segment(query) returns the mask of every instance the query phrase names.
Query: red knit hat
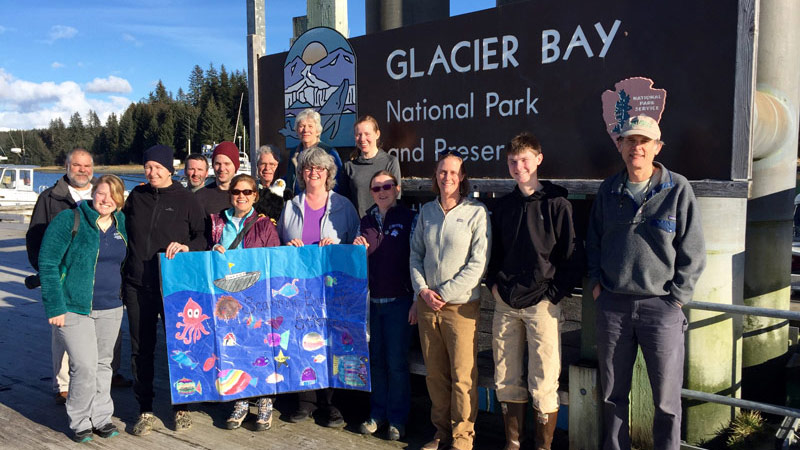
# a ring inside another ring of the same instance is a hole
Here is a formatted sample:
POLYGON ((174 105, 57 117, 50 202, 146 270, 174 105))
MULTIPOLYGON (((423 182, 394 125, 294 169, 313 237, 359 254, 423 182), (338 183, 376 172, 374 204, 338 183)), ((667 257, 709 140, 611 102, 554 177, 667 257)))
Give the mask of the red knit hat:
POLYGON ((223 155, 228 157, 233 163, 236 172, 238 171, 240 164, 239 153, 238 149, 233 142, 227 141, 223 141, 216 146, 212 154, 212 165, 217 155, 223 155))

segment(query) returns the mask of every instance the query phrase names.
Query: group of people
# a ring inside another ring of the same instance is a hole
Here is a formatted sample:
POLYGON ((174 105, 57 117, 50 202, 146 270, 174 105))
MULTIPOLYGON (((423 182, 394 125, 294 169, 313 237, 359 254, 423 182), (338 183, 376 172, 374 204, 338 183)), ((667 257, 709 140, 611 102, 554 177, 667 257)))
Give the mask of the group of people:
MULTIPOLYGON (((663 146, 657 122, 643 115, 626 121, 617 144, 626 168, 602 183, 594 204, 585 244, 575 231, 566 189, 537 178, 544 156, 538 139, 525 132, 513 138, 507 150, 507 166, 516 188, 497 201, 491 212, 471 195, 465 162, 459 151, 440 151, 431 184, 436 198, 414 211, 399 203, 401 180, 398 160, 379 148, 380 131, 376 119, 365 115, 355 123, 356 152, 343 164, 335 150, 319 142, 322 129, 319 113, 307 109, 297 116, 295 126, 301 144, 290 153, 286 178, 276 177, 281 157, 275 146, 262 146, 257 153, 258 181, 247 174, 236 175, 240 154, 232 142, 219 143, 212 155, 215 182, 204 185, 209 168, 205 159, 190 156, 185 163, 188 189, 173 182, 173 149, 158 145, 143 152, 146 184, 136 187, 124 201, 121 180, 109 174, 92 183, 90 198, 55 216, 45 230, 38 258, 43 301, 55 338, 69 354, 70 380, 67 411, 76 442, 115 435, 109 389, 114 348, 124 305, 128 308, 134 388, 141 413, 131 432, 146 435, 153 428, 153 367, 157 325, 163 312, 157 254, 172 258, 181 251, 220 251, 255 247, 351 244, 366 246, 368 261, 371 393, 369 418, 358 429, 368 435, 383 429, 390 440, 403 438, 410 409, 409 349, 413 324, 418 324, 435 435, 422 449, 472 449, 477 411, 477 327, 480 314, 480 283, 484 277, 495 304, 492 327, 497 397, 502 404, 507 450, 520 449, 529 395, 535 412, 535 448, 550 449, 559 407, 557 391, 560 372, 559 301, 570 293, 587 272, 597 304, 597 339, 604 407, 605 449, 630 448, 627 425, 628 395, 637 345, 641 346, 651 375, 656 411, 654 434, 657 448, 679 448, 684 318, 680 306, 689 300, 706 258, 696 200, 686 179, 653 160, 663 146), (527 381, 523 354, 528 350, 527 381)), ((289 420, 296 423, 315 416, 322 425, 339 428, 345 421, 333 403, 334 389, 300 392, 289 420)), ((257 407, 255 430, 270 429, 274 396, 235 400, 225 427, 236 430, 247 417, 251 401, 257 407)), ((174 406, 176 431, 191 427, 191 417, 184 406, 174 406)), ((80 148, 67 155, 68 174, 76 155, 92 157, 80 148)))

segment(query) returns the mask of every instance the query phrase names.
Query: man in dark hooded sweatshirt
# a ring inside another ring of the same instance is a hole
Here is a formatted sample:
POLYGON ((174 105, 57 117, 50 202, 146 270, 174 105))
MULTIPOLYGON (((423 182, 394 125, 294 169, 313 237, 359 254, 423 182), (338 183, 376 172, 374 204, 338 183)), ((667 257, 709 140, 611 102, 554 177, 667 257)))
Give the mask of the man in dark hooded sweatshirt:
MULTIPOLYGON (((135 435, 146 435, 151 431, 155 420, 153 413, 153 402, 154 356, 159 315, 163 315, 163 301, 161 292, 158 254, 163 252, 170 260, 177 252, 206 250, 204 211, 193 194, 172 180, 173 169, 173 151, 169 146, 157 145, 145 150, 143 159, 145 175, 149 183, 138 186, 132 190, 126 201, 123 211, 126 217, 129 241, 128 255, 124 265, 123 300, 127 308, 131 341, 131 352, 135 395, 140 407, 140 415, 131 432, 135 435)), ((185 406, 175 406, 175 427, 177 431, 188 429, 192 423, 185 406)))
POLYGON ((565 189, 548 182, 539 182, 537 170, 543 159, 540 143, 532 134, 523 133, 512 139, 507 156, 508 169, 517 184, 513 191, 500 199, 492 211, 493 244, 487 275, 487 285, 491 290, 496 303, 493 321, 493 353, 496 366, 495 375, 496 394, 503 410, 506 438, 506 450, 519 450, 529 391, 532 397, 535 428, 536 449, 550 449, 559 407, 557 388, 561 368, 559 322, 561 311, 558 304, 581 280, 583 268, 582 247, 576 239, 572 218, 572 209, 565 189), (524 353, 528 349, 528 381, 524 379, 524 353))

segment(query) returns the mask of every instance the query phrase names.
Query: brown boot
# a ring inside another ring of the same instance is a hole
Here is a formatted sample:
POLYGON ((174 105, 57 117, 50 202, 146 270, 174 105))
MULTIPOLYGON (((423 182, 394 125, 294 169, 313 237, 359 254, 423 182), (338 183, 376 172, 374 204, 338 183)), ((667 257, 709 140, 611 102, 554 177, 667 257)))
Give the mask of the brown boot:
POLYGON ((536 411, 537 416, 536 419, 535 444, 536 450, 550 450, 557 421, 558 409, 554 412, 548 413, 540 413, 536 411))
POLYGON ((525 413, 527 407, 527 403, 518 403, 502 402, 501 407, 503 414, 505 428, 506 444, 503 450, 519 450, 524 432, 525 413))

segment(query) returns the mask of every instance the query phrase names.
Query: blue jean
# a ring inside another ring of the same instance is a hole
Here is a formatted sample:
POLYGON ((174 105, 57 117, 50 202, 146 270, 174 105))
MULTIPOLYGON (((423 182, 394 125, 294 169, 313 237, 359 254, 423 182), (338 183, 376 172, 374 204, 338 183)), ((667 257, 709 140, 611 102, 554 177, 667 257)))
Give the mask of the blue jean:
POLYGON ((411 331, 411 327, 408 322, 408 313, 412 303, 412 295, 397 298, 389 303, 370 303, 370 330, 371 338, 369 344, 372 393, 371 398, 371 418, 378 422, 387 421, 394 425, 406 425, 410 407, 410 381, 408 359, 411 331))
POLYGON ((597 346, 603 396, 603 411, 605 427, 603 450, 631 449, 628 416, 633 367, 639 346, 644 357, 653 394, 655 413, 653 428, 654 449, 659 450, 676 450, 680 448, 681 409, 681 390, 683 378, 684 346, 684 333, 687 327, 687 321, 680 307, 667 297, 650 297, 616 294, 604 290, 597 299, 597 346))

